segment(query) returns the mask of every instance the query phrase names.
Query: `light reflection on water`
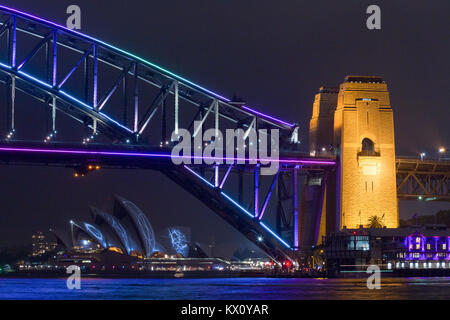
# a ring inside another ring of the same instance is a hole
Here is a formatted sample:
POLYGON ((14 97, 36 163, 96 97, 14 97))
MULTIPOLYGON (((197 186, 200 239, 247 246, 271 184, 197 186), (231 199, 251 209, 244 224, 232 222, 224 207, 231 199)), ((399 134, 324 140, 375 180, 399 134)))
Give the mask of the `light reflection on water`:
POLYGON ((97 299, 161 299, 165 300, 178 299, 211 299, 215 300, 254 299, 280 300, 303 299, 436 299, 450 299, 450 277, 430 278, 383 278, 381 282, 381 290, 367 290, 365 279, 301 279, 267 278, 195 279, 107 279, 83 278, 81 284, 81 290, 68 290, 66 286, 66 279, 0 279, 0 299, 42 299, 46 300, 97 299))

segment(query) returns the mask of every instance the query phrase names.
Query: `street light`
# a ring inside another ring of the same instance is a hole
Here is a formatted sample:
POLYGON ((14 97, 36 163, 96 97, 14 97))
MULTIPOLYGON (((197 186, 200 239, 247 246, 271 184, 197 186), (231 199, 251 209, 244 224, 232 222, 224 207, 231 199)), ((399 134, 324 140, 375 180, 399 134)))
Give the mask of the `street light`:
POLYGON ((441 158, 445 158, 447 153, 447 149, 446 148, 441 146, 439 149, 439 160, 441 160, 441 158))
POLYGON ((423 152, 421 153, 420 154, 421 160, 423 160, 426 155, 426 154, 427 153, 423 152))

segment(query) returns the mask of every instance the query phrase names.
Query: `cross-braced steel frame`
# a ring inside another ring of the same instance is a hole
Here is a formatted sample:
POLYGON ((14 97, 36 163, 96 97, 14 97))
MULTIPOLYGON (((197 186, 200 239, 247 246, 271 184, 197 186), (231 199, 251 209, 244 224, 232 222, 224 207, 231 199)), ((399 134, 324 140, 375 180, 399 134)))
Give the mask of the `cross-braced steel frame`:
POLYGON ((450 201, 450 161, 446 160, 425 160, 397 157, 397 192, 399 200, 412 200, 435 201, 450 201))
POLYGON ((312 159, 298 153, 298 126, 259 112, 241 103, 236 103, 159 66, 101 41, 34 16, 8 8, 0 6, 0 37, 5 43, 5 58, 0 61, 0 79, 6 86, 7 131, 5 140, 0 145, 0 160, 10 163, 38 163, 79 167, 93 161, 112 168, 146 168, 159 170, 191 193, 250 239, 276 260, 293 259, 298 246, 299 175, 313 171, 324 175, 335 166, 333 159, 312 159), (175 141, 171 141, 171 132, 177 134, 183 124, 193 132, 193 139, 207 129, 241 128, 245 133, 245 141, 252 129, 270 136, 271 130, 278 129, 280 139, 280 152, 279 169, 265 189, 260 187, 262 162, 257 159, 255 164, 235 162, 225 165, 173 165, 169 153, 175 141), (35 138, 42 143, 19 142, 16 138, 19 129, 16 122, 17 93, 25 93, 48 107, 49 127, 45 136, 35 138), (79 138, 79 145, 57 140, 60 129, 57 121, 60 114, 75 120, 90 131, 87 135, 79 138), (271 229, 263 219, 266 215, 276 194, 276 230, 271 229), (244 204, 244 176, 252 180, 251 202, 244 204), (225 189, 231 176, 238 176, 237 195, 233 196, 225 189), (34 44, 27 51, 18 45, 25 35, 34 44), (44 75, 39 75, 32 71, 36 63, 44 75), (188 107, 193 111, 191 116, 185 116, 188 107), (101 86, 108 81, 111 85, 105 89, 101 86), (68 55, 78 58, 69 60, 68 55), (158 127, 159 133, 152 132, 158 127))

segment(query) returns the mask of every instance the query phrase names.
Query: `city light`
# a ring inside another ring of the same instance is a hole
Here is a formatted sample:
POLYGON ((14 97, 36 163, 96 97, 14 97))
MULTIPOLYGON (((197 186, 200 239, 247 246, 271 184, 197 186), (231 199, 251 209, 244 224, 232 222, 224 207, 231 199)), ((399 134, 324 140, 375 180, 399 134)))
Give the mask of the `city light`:
POLYGON ((439 153, 444 154, 442 153, 446 153, 446 148, 442 147, 440 148, 439 149, 439 153))

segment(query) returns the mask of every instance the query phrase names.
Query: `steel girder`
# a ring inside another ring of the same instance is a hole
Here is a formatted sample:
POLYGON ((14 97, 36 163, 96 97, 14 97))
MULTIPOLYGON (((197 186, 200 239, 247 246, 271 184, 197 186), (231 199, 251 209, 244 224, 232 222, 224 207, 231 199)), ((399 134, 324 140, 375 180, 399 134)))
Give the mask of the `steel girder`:
POLYGON ((4 35, 7 40, 7 58, 0 62, 0 81, 6 84, 7 91, 8 135, 0 153, 1 161, 8 163, 62 165, 74 168, 93 162, 108 167, 151 169, 159 170, 195 196, 260 247, 276 260, 292 259, 298 244, 298 190, 297 173, 315 171, 325 172, 334 167, 335 161, 331 159, 307 159, 298 153, 298 125, 285 122, 232 101, 152 63, 101 41, 34 16, 8 8, 0 6, 0 40, 4 35), (203 166, 174 166, 167 157, 149 159, 148 155, 169 151, 161 148, 157 151, 141 136, 146 133, 157 112, 161 112, 162 127, 160 141, 166 141, 167 130, 179 130, 181 102, 197 110, 191 122, 190 131, 195 120, 200 117, 202 130, 213 120, 212 128, 219 129, 220 120, 228 121, 235 128, 243 128, 248 136, 249 129, 279 129, 281 156, 289 161, 280 161, 280 170, 273 178, 264 198, 260 197, 260 164, 253 165, 203 166), (81 152, 57 152, 65 147, 64 142, 55 143, 46 139, 46 144, 37 146, 16 146, 14 140, 16 130, 15 117, 16 92, 24 92, 49 107, 52 126, 49 138, 57 135, 56 110, 80 122, 92 131, 92 135, 83 141, 83 146, 68 146, 69 151, 76 149, 81 152), (223 189, 229 176, 234 172, 242 178, 244 173, 252 173, 254 185, 251 208, 244 208, 241 181, 237 201, 225 193, 223 189), (277 194, 277 209, 278 233, 272 230, 262 221, 273 193, 277 194), (120 73, 102 96, 99 89, 104 67, 120 73), (39 55, 40 51, 45 51, 45 62, 40 64, 40 68, 45 68, 45 77, 40 77, 25 70, 39 55), (76 61, 64 75, 58 68, 66 59, 61 49, 79 55, 76 61), (30 50, 18 53, 18 34, 37 40, 30 50), (66 85, 81 68, 84 80, 74 93, 66 90, 66 85), (144 84, 158 92, 146 109, 141 95, 144 84), (100 145, 93 143, 97 135, 103 135, 111 139, 112 143, 100 145), (112 104, 112 98, 121 91, 123 95, 123 105, 112 104), (122 119, 114 118, 109 111, 112 107, 121 109, 122 119), (167 110, 173 107, 174 116, 167 128, 167 110), (132 120, 129 121, 128 109, 130 94, 132 102, 132 120), (284 202, 287 198, 292 203, 288 209, 284 202), (286 179, 291 180, 290 188, 285 186, 286 179), (279 190, 292 188, 284 194, 279 190), (214 172, 212 178, 206 178, 210 172, 214 172), (169 107, 169 96, 174 105, 169 107), (104 153, 98 150, 116 150, 104 153), (139 153, 142 157, 138 157, 132 153, 139 153))
POLYGON ((285 162, 281 160, 279 170, 275 175, 266 177, 266 187, 260 174, 261 166, 252 164, 206 165, 173 165, 169 148, 149 147, 126 145, 114 145, 105 150, 105 145, 90 144, 86 145, 58 144, 43 145, 39 143, 23 143, 9 142, 0 145, 0 163, 14 165, 64 166, 78 171, 93 165, 99 165, 104 169, 147 169, 160 171, 201 201, 267 253, 272 258, 279 262, 289 259, 294 261, 297 254, 299 238, 298 229, 300 200, 299 191, 303 188, 302 183, 298 177, 305 176, 325 177, 329 171, 334 169, 334 162, 329 160, 303 157, 294 161, 285 162), (251 188, 239 188, 237 195, 232 180, 237 177, 246 176, 251 188), (270 220, 276 214, 277 228, 271 228, 270 220))
POLYGON ((400 200, 412 200, 435 201, 450 201, 450 161, 446 160, 423 160, 410 158, 398 157, 396 161, 397 171, 397 195, 400 200))
POLYGON ((297 126, 261 113, 246 106, 235 105, 232 101, 139 57, 91 37, 19 11, 0 6, 0 36, 4 35, 8 36, 8 61, 0 61, 0 70, 10 78, 19 82, 14 89, 22 90, 47 103, 52 103, 54 108, 66 113, 84 123, 90 121, 95 133, 103 133, 122 142, 130 141, 137 142, 157 109, 164 103, 169 95, 174 96, 176 113, 172 129, 177 129, 179 125, 179 101, 182 100, 201 110, 213 102, 217 103, 217 116, 245 127, 250 126, 253 122, 257 123, 259 129, 279 129, 281 141, 285 148, 292 149, 298 139, 298 130, 297 126), (133 86, 134 118, 130 127, 125 120, 113 119, 104 109, 121 84, 133 86), (139 88, 143 83, 166 92, 157 105, 151 105, 154 111, 149 114, 141 110, 143 103, 139 97, 139 88), (41 79, 23 71, 23 67, 31 61, 38 51, 47 50, 47 79, 41 79), (100 98, 99 94, 99 84, 101 80, 100 65, 122 72, 113 86, 100 98), (80 88, 79 92, 66 92, 63 87, 83 63, 85 76, 84 89, 80 88), (34 48, 25 54, 25 59, 17 62, 18 52, 18 34, 25 34, 39 41, 34 48), (65 58, 59 51, 61 47, 79 55, 79 60, 68 73, 61 75, 58 67, 65 58), (127 81, 127 77, 134 78, 134 81, 127 81))

